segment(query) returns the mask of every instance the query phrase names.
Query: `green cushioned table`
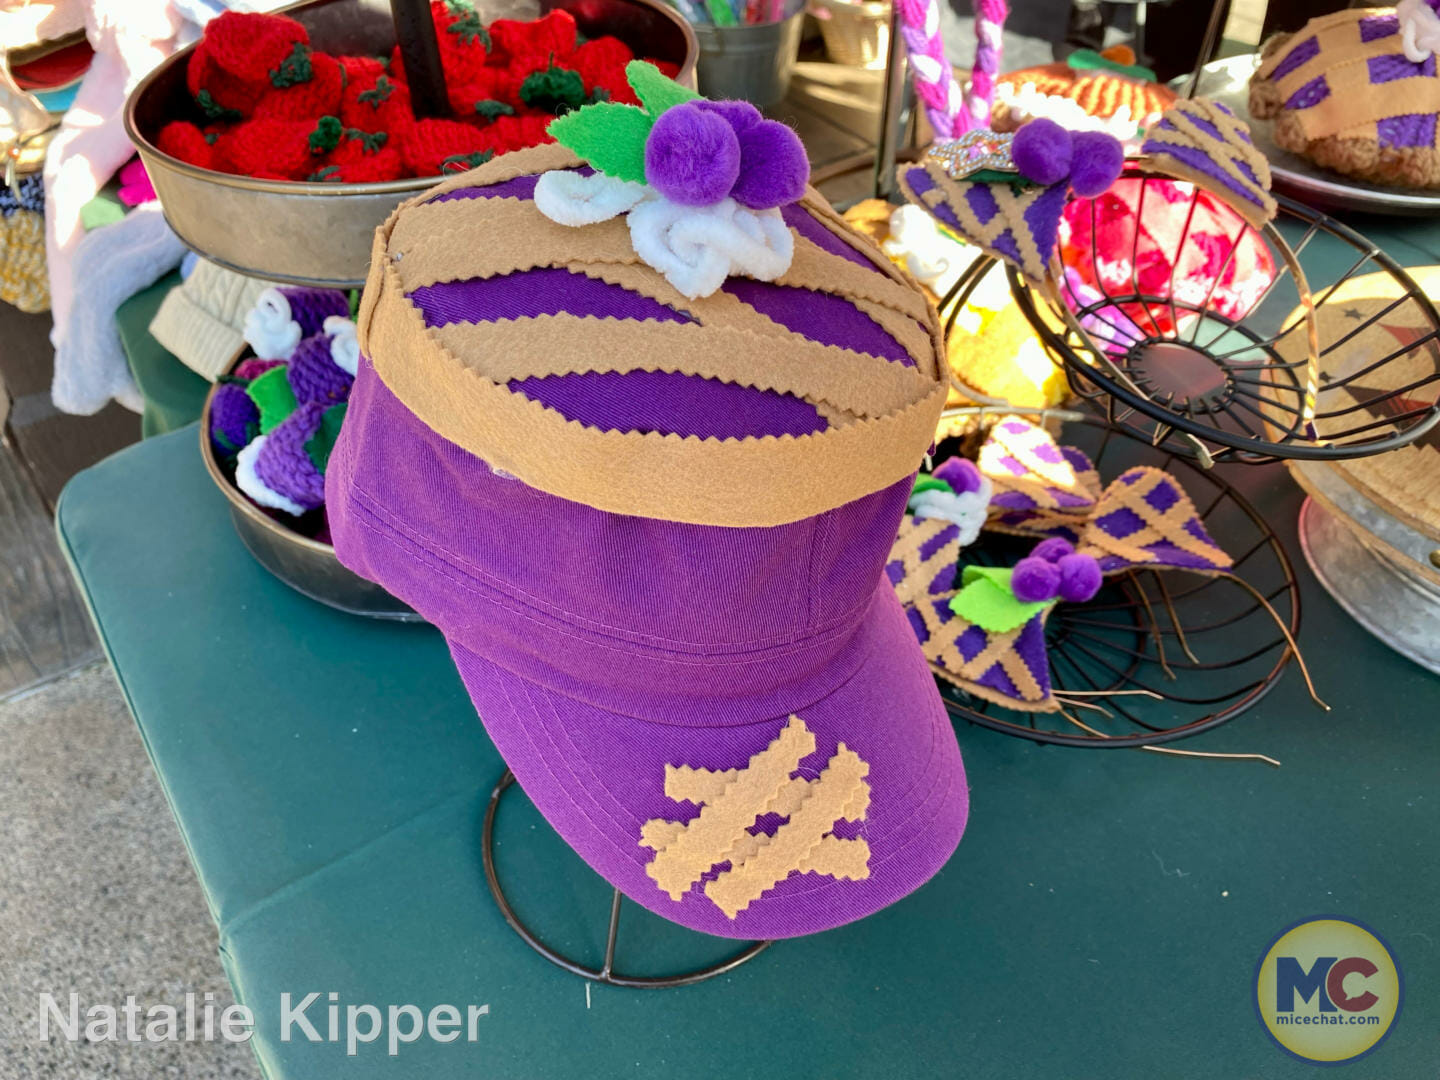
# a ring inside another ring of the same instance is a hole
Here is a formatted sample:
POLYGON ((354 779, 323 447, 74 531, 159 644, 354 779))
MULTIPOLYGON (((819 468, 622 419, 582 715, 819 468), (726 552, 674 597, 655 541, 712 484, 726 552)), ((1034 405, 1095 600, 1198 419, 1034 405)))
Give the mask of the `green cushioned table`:
MULTIPOLYGON (((60 501, 58 528, 192 857, 220 933, 221 956, 237 995, 258 1017, 253 1047, 271 1080, 340 1078, 771 1077, 1304 1077, 1315 1071, 1274 1047, 1255 1018, 1254 967, 1270 940, 1290 923, 1320 913, 1354 916, 1386 936, 1406 974, 1406 1007, 1390 1037, 1353 1075, 1434 1077, 1440 1014, 1440 870, 1434 852, 1440 829, 1440 681, 1362 632, 1298 565, 1305 608, 1302 643, 1332 713, 1312 707, 1296 670, 1243 719, 1182 745, 1199 750, 1267 752, 1284 768, 1130 752, 1044 748, 971 726, 959 730, 972 790, 972 822, 955 858, 915 896, 863 922, 808 939, 782 942, 738 970, 701 986, 654 992, 591 987, 541 960, 508 929, 483 884, 478 837, 487 795, 504 767, 480 727, 438 634, 426 627, 373 623, 326 610, 271 578, 240 546, 188 428, 136 445, 74 478, 60 501), (488 1005, 477 1043, 416 1041, 391 1059, 379 1042, 358 1048, 279 1037, 280 995, 335 991, 343 1004, 488 1005)), ((518 909, 553 944, 598 965, 610 893, 515 792, 500 811, 497 857, 518 909)), ((616 965, 632 975, 679 969, 725 956, 731 945, 692 935, 626 904, 616 965)), ((1229 475, 1273 523, 1299 564, 1294 524, 1302 497, 1282 469, 1231 469, 1229 475)))
POLYGON ((144 398, 145 405, 142 417, 142 435, 147 437, 175 430, 198 419, 211 384, 186 366, 149 334, 148 328, 165 297, 182 280, 177 272, 167 275, 151 286, 127 300, 117 311, 117 325, 133 376, 144 398))

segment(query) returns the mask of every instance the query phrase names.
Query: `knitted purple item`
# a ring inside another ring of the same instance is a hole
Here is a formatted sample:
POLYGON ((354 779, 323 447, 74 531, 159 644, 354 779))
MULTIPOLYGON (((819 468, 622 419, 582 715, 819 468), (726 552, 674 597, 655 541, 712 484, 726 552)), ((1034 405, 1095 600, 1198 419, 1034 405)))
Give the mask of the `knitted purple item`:
POLYGON ((1068 602, 1086 602, 1094 597, 1102 584, 1102 573, 1095 557, 1083 554, 1068 554, 1059 559, 1056 565, 1059 572, 1059 597, 1068 602))
POLYGON ((304 446, 315 434, 327 405, 312 401, 301 404, 284 422, 271 431, 256 460, 255 471, 259 480, 273 491, 293 501, 308 510, 322 506, 325 500, 324 476, 317 471, 304 446))
POLYGON ((740 174, 741 151, 738 136, 724 117, 686 103, 669 108, 655 120, 645 146, 645 176, 648 184, 673 203, 690 206, 711 206, 729 195, 740 174))
POLYGON ((1020 560, 1014 568, 1011 578, 1011 589, 1016 599, 1026 603, 1044 602, 1055 598, 1060 587, 1061 573, 1057 565, 1032 555, 1020 560))
POLYGON ((1073 137, 1073 155, 1070 172, 1070 185, 1075 194, 1088 198, 1099 196, 1109 189, 1120 175, 1124 165, 1124 150, 1119 140, 1103 132, 1076 132, 1073 137))
POLYGON ((741 205, 754 210, 770 209, 796 202, 803 196, 809 176, 809 164, 803 144, 791 128, 777 121, 763 120, 738 132, 740 151, 740 174, 729 194, 741 205))
POLYGON ((1071 172, 1074 144, 1071 133, 1053 120, 1041 117, 1030 121, 1018 129, 1011 146, 1012 159, 1019 172, 1033 182, 1047 186, 1057 183, 1066 178, 1071 172))
POLYGON ((1058 563, 1062 558, 1074 554, 1074 546, 1062 537, 1050 537, 1040 542, 1031 552, 1030 557, 1042 559, 1047 562, 1058 563))
POLYGON ((241 385, 234 383, 222 383, 216 390, 211 400, 210 413, 210 431, 212 444, 218 453, 227 457, 239 451, 258 433, 259 413, 254 403, 241 385))
POLYGON ((350 312, 348 296, 345 292, 333 289, 292 286, 281 286, 278 290, 288 301, 290 309, 290 318, 300 325, 302 339, 321 332, 325 318, 336 315, 348 317, 350 312))
POLYGON ((272 368, 285 362, 280 360, 266 359, 251 357, 244 360, 234 368, 232 373, 236 378, 248 381, 252 381, 272 368))
POLYGON ((292 355, 286 375, 298 403, 318 402, 326 406, 348 400, 353 378, 334 362, 331 352, 332 335, 321 333, 303 339, 292 355))
POLYGON ((975 463, 966 458, 955 456, 943 462, 933 470, 932 476, 948 483, 953 491, 959 495, 980 490, 983 482, 983 476, 975 463))

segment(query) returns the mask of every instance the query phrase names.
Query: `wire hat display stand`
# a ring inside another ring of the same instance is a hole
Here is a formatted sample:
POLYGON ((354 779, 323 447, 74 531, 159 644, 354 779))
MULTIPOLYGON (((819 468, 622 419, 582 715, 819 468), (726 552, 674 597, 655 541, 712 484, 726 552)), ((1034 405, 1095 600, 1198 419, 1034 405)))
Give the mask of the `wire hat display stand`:
MULTIPOLYGON (((1288 639, 1300 633, 1300 597, 1292 563, 1274 530, 1244 496, 1222 477, 1174 451, 1156 447, 1135 432, 1088 415, 1068 413, 1067 440, 1088 454, 1104 478, 1138 465, 1157 467, 1175 476, 1193 500, 1208 533, 1222 537, 1234 560, 1232 576, 1137 569, 1109 580, 1091 602, 1057 605, 1045 626, 1052 684, 1067 707, 1059 713, 1008 710, 940 679, 941 694, 952 717, 1040 743, 1097 748, 1156 747, 1218 727, 1240 715, 1272 690, 1293 656, 1288 639), (1086 699, 1078 705, 1067 693, 1086 699)), ((963 549, 957 575, 965 564, 1012 566, 1032 548, 1035 540, 986 531, 977 543, 963 549)))
POLYGON ((615 967, 623 895, 619 889, 613 889, 602 963, 598 968, 574 960, 542 940, 540 936, 521 919, 505 892, 496 866, 494 834, 496 816, 502 796, 516 784, 514 774, 507 768, 492 790, 483 819, 481 838, 482 867, 488 888, 505 921, 527 946, 554 965, 574 975, 595 983, 637 989, 663 989, 692 985, 728 973, 761 953, 771 945, 771 941, 754 941, 716 963, 670 975, 633 976, 620 973, 615 967))

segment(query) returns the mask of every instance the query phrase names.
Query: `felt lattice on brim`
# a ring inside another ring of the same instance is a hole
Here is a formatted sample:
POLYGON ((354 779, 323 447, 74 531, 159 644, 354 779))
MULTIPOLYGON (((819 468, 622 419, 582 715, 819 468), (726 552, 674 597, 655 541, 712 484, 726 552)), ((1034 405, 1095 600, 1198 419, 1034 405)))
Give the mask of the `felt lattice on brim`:
POLYGON ((1270 192, 1271 176, 1268 162, 1252 143, 1248 127, 1222 104, 1204 99, 1181 99, 1164 113, 1158 123, 1149 130, 1142 151, 1153 171, 1194 183, 1218 196, 1258 229, 1275 216, 1278 206, 1270 192))
POLYGON ((1334 138, 1363 140, 1383 151, 1434 150, 1437 142, 1437 115, 1440 111, 1440 79, 1434 54, 1416 62, 1404 55, 1399 17, 1394 11, 1361 8, 1315 18, 1268 55, 1253 78, 1264 86, 1262 113, 1267 116, 1279 113, 1283 122, 1294 127, 1305 142, 1334 138))
POLYGON ((533 195, 538 174, 582 167, 570 150, 551 144, 505 155, 403 204, 378 231, 359 319, 359 343, 382 381, 420 419, 446 439, 534 488, 609 512, 683 522, 735 526, 770 526, 811 517, 885 488, 912 474, 931 441, 946 395, 947 373, 938 318, 924 296, 879 250, 853 233, 814 190, 781 212, 795 239, 791 269, 773 282, 731 277, 712 295, 689 300, 636 255, 623 216, 578 229, 554 223, 535 208, 533 195))
POLYGON ((1172 476, 1154 467, 1135 467, 1124 472, 1106 488, 1084 530, 1076 550, 1096 558, 1103 573, 1110 574, 1138 567, 1192 570, 1204 573, 1228 572, 1234 564, 1232 558, 1210 537, 1190 497, 1172 476))
POLYGON ((1070 188, 1063 182, 1049 187, 1013 185, 1007 182, 991 183, 951 179, 941 161, 929 157, 922 163, 900 168, 898 175, 901 190, 909 200, 927 211, 952 232, 1017 268, 1025 277, 1038 284, 1045 280, 1055 253, 1059 222, 1070 188))

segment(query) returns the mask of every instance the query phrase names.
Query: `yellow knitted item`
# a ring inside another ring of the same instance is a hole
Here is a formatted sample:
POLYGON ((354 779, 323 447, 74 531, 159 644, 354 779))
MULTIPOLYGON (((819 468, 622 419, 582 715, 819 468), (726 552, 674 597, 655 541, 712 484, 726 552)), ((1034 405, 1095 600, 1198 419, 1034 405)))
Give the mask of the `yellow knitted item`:
POLYGON ((0 299, 27 313, 47 311, 50 303, 46 257, 43 214, 34 211, 18 209, 8 217, 0 218, 0 299))

